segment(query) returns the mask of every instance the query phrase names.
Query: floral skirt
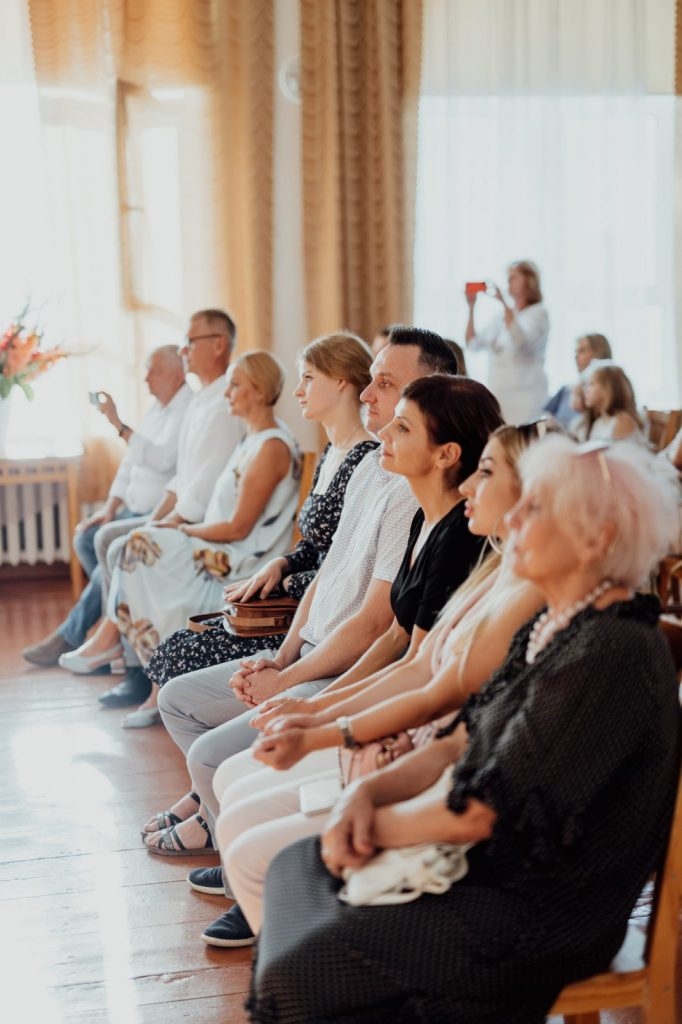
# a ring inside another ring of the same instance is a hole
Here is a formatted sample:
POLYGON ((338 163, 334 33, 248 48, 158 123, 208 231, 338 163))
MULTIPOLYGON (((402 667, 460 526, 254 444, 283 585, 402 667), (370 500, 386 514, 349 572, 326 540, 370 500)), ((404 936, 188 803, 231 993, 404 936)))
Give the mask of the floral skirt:
POLYGON ((279 634, 268 637, 239 637, 228 632, 223 625, 223 618, 220 616, 210 622, 211 628, 198 632, 187 629, 179 629, 158 646, 145 670, 150 679, 160 687, 177 676, 204 668, 251 656, 266 646, 275 653, 285 638, 286 634, 279 634))

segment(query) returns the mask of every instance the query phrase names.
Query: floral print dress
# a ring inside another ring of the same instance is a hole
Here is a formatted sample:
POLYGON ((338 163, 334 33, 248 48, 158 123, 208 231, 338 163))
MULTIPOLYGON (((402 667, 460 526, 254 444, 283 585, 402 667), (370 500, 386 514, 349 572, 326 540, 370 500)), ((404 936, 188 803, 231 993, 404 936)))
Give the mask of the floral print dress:
POLYGON ((143 665, 147 663, 160 642, 185 623, 189 614, 209 611, 221 604, 224 586, 229 580, 242 578, 255 572, 273 557, 283 553, 289 545, 296 509, 301 466, 300 452, 291 434, 278 428, 245 435, 215 485, 204 519, 205 524, 228 521, 236 506, 241 479, 248 465, 266 441, 275 438, 285 442, 291 453, 289 470, 273 491, 251 531, 241 540, 219 543, 188 536, 180 530, 152 526, 131 532, 113 576, 107 613, 115 622, 143 665))
MULTIPOLYGON (((321 565, 330 546, 339 521, 346 489, 354 471, 368 453, 379 445, 373 441, 363 441, 351 449, 323 493, 315 492, 321 469, 330 450, 330 444, 325 448, 315 471, 311 490, 299 513, 298 522, 302 537, 294 550, 285 556, 288 564, 288 594, 300 599, 321 565)), ((275 652, 284 640, 286 634, 278 634, 267 638, 234 636, 223 627, 223 618, 218 616, 206 631, 200 633, 185 629, 179 629, 158 647, 146 668, 147 675, 159 686, 181 674, 248 656, 267 647, 275 652)), ((218 608, 222 603, 222 592, 213 607, 218 608)))

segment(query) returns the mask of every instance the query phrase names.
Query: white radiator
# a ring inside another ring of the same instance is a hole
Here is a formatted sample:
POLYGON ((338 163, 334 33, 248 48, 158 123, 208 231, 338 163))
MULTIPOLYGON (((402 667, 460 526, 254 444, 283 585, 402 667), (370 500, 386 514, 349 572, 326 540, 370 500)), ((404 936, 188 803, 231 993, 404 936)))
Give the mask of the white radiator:
POLYGON ((0 490, 0 564, 17 565, 21 563, 35 564, 39 562, 50 564, 56 561, 70 561, 70 539, 67 488, 66 482, 22 483, 6 483, 0 490))

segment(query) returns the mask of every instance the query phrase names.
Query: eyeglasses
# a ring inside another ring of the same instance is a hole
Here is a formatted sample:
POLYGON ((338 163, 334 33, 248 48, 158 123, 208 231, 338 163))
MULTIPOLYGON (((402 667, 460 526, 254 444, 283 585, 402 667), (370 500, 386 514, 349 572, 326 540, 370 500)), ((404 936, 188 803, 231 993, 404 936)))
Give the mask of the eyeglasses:
POLYGON ((189 347, 196 342, 202 340, 226 336, 219 333, 211 333, 198 336, 190 337, 189 336, 185 338, 185 347, 189 347))
POLYGON ((529 442, 535 440, 542 440, 547 433, 549 428, 548 419, 545 415, 534 420, 525 422, 516 426, 516 429, 524 441, 529 442))

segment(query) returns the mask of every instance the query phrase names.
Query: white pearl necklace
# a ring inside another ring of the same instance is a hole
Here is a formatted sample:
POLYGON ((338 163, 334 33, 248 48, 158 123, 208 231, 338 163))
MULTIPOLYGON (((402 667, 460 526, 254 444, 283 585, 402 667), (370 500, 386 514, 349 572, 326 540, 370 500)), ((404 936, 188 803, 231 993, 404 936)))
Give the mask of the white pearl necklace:
POLYGON ((602 594, 614 586, 610 580, 604 580, 584 597, 561 612, 554 614, 546 611, 538 617, 529 635, 526 651, 525 658, 527 664, 533 664, 537 656, 550 642, 556 634, 565 628, 568 624, 578 613, 594 603, 602 594))

